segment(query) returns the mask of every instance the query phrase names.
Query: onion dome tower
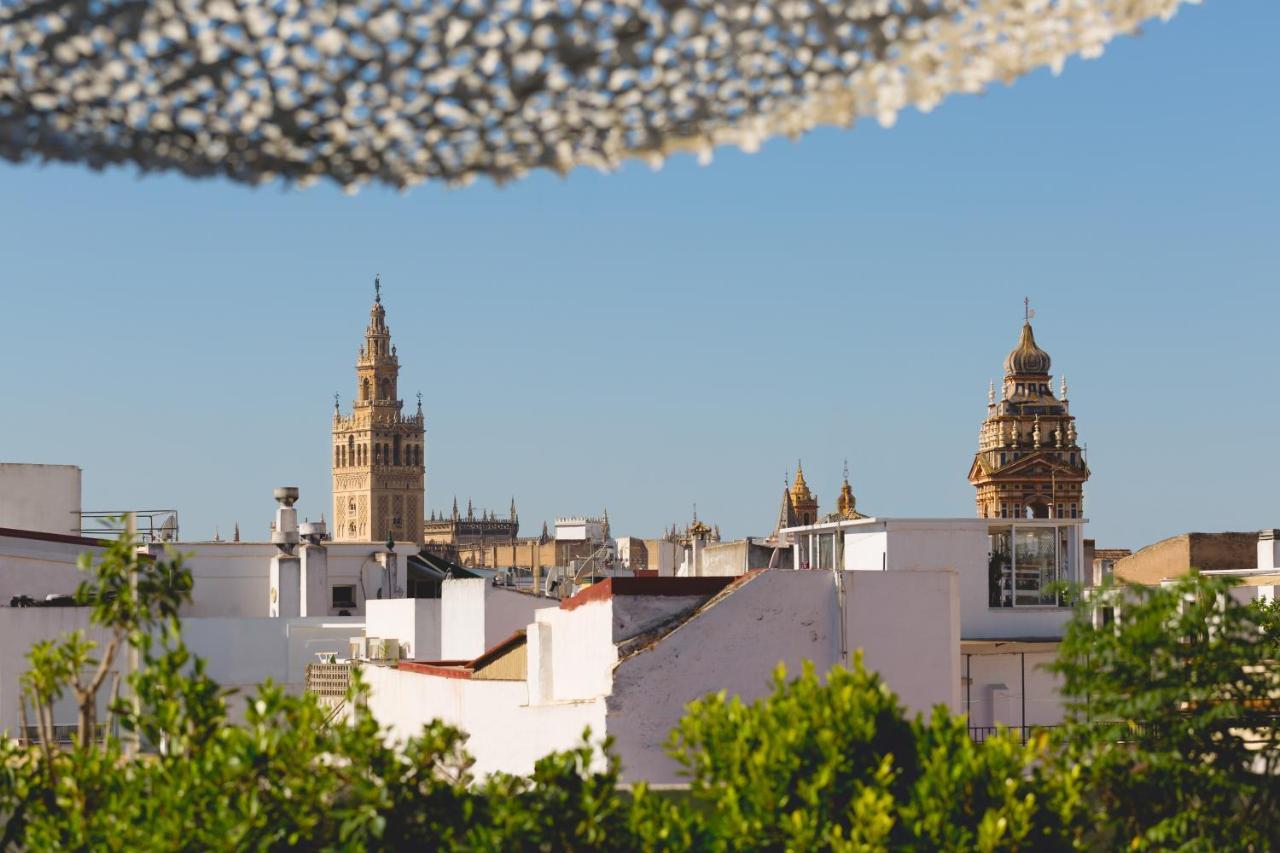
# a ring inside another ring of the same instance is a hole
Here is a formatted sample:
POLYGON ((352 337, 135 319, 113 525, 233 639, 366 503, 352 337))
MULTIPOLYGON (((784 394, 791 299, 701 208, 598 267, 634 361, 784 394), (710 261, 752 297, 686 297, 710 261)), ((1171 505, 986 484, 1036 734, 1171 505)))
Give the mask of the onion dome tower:
POLYGON ((836 506, 836 518, 840 520, 853 520, 866 518, 856 510, 856 499, 849 481, 848 464, 846 460, 844 467, 842 483, 836 506))
POLYGON ((988 387, 988 412, 980 430, 979 445, 969 473, 969 482, 975 486, 978 516, 994 518, 1078 518, 1083 516, 1083 488, 1090 475, 1084 451, 1079 445, 1074 416, 1070 415, 1065 376, 1061 382, 1060 398, 1053 395, 1050 356, 1037 343, 1030 321, 1034 314, 1026 304, 1024 323, 1018 343, 1005 359, 1000 398, 996 399, 994 384, 988 387))

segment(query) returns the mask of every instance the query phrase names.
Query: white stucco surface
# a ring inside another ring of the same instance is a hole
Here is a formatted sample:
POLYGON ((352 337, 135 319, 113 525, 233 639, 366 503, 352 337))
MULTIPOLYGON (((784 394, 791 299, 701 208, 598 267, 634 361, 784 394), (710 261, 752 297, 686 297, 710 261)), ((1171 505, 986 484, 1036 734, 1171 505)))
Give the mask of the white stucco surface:
MULTIPOLYGON (((306 664, 316 662, 318 651, 346 655, 348 638, 361 634, 362 620, 357 618, 324 618, 186 618, 182 623, 184 637, 192 653, 207 660, 207 673, 222 685, 245 693, 268 678, 298 693, 304 688, 306 664)), ((82 607, 44 607, 40 608, 0 608, 0 730, 18 728, 18 679, 26 669, 25 655, 34 642, 56 638, 66 632, 84 628, 91 639, 102 642, 106 637, 89 623, 89 610, 82 607)), ((74 722, 73 706, 58 709, 67 718, 54 720, 57 725, 74 722)))
POLYGON ((863 649, 865 666, 881 674, 906 707, 914 711, 928 711, 934 704, 946 704, 954 713, 962 712, 960 643, 961 621, 958 577, 954 572, 942 570, 922 570, 906 572, 845 573, 848 635, 851 647, 863 649))
POLYGON ((73 594, 83 578, 75 563, 82 552, 98 554, 101 549, 83 543, 47 541, 26 537, 0 535, 0 606, 7 604, 14 595, 27 595, 40 600, 51 594, 73 594))
POLYGON ((441 660, 471 660, 486 651, 484 610, 487 581, 480 579, 455 579, 443 581, 441 589, 441 660))
POLYGON ((0 527, 68 535, 79 535, 81 504, 81 468, 73 465, 54 465, 0 462, 0 527))
POLYGON ((516 631, 525 629, 535 618, 534 614, 539 609, 558 606, 558 600, 540 597, 488 584, 485 588, 484 607, 484 645, 486 650, 512 635, 516 631))
MULTIPOLYGON (((0 608, 0 732, 18 733, 20 726, 19 702, 20 692, 19 679, 27 670, 26 656, 32 644, 38 640, 52 639, 70 631, 85 630, 89 640, 101 643, 106 639, 102 632, 89 626, 87 608, 71 607, 47 608, 0 608)), ((68 725, 75 722, 74 702, 67 696, 55 706, 54 725, 68 725)))
POLYGON ((551 693, 543 696, 544 701, 569 702, 589 700, 608 695, 612 688, 612 669, 617 660, 617 651, 613 638, 613 600, 589 601, 571 610, 555 608, 538 610, 535 617, 539 625, 538 640, 543 646, 526 654, 538 655, 543 667, 540 677, 550 681, 551 693))
MULTIPOLYGON (((279 552, 275 545, 263 542, 184 542, 173 545, 194 577, 193 601, 183 609, 183 615, 196 617, 235 616, 266 617, 270 611, 270 571, 272 558, 279 552)), ((333 608, 331 591, 334 586, 354 586, 356 605, 350 616, 363 616, 366 598, 376 600, 382 573, 377 557, 385 552, 385 546, 372 543, 330 543, 323 545, 324 559, 317 559, 319 548, 304 545, 297 550, 300 557, 307 551, 308 572, 298 582, 306 587, 307 617, 338 616, 340 608, 333 608)), ((407 553, 413 546, 408 543, 397 543, 397 553, 407 553)), ((158 545, 150 549, 157 555, 164 552, 158 545)))
POLYGON ((372 600, 368 602, 365 620, 365 632, 368 637, 395 638, 401 645, 401 657, 409 660, 432 661, 441 659, 441 599, 394 599, 390 600, 372 600))
MULTIPOLYGON (((749 702, 766 694, 774 667, 781 662, 790 674, 797 674, 807 659, 822 673, 840 660, 840 612, 833 575, 826 572, 769 571, 758 575, 651 648, 622 661, 616 669, 609 705, 609 733, 615 738, 626 780, 679 781, 678 768, 665 754, 662 745, 691 700, 722 689, 749 702)), ((960 710, 959 636, 954 575, 945 571, 882 573, 868 578, 846 577, 846 620, 850 653, 862 647, 868 667, 880 673, 910 711, 924 711, 938 703, 960 710), (909 607, 912 615, 902 619, 898 607, 909 607)))
POLYGON ((1059 691, 1060 679, 1046 668, 1056 658, 1054 650, 1002 653, 965 654, 964 664, 971 682, 964 691, 971 726, 993 726, 999 724, 1011 726, 1057 725, 1062 722, 1064 711, 1059 691))
POLYGON ((605 707, 603 697, 586 701, 532 706, 528 704, 528 688, 524 681, 480 681, 435 677, 416 672, 366 665, 361 670, 371 689, 369 705, 379 722, 388 727, 390 737, 401 741, 419 733, 425 723, 436 718, 456 726, 468 734, 467 749, 477 761, 472 771, 480 777, 497 771, 530 774, 537 760, 550 752, 577 746, 586 727, 591 729, 594 741, 602 738, 605 727, 605 707))
MULTIPOLYGON (((950 569, 958 573, 962 635, 967 639, 1059 638, 1071 614, 1068 607, 991 607, 988 590, 989 524, 1019 524, 1017 519, 974 519, 871 519, 845 524, 844 563, 846 569, 857 571, 901 571, 923 569, 950 569)), ((1077 572, 1084 528, 1068 519, 1038 522, 1073 527, 1071 538, 1077 572)))

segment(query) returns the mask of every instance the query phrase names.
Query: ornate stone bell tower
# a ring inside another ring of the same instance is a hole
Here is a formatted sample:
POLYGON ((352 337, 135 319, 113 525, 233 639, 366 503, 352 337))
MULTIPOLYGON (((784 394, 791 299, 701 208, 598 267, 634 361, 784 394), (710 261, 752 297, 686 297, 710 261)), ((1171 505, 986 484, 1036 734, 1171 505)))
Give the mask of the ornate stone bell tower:
POLYGON ((385 318, 385 311, 380 298, 380 277, 375 279, 375 299, 356 365, 358 393, 350 415, 342 415, 335 395, 333 422, 333 537, 335 541, 383 542, 389 537, 399 541, 422 542, 424 522, 424 422, 420 394, 416 414, 403 415, 403 401, 398 398, 398 359, 385 318))

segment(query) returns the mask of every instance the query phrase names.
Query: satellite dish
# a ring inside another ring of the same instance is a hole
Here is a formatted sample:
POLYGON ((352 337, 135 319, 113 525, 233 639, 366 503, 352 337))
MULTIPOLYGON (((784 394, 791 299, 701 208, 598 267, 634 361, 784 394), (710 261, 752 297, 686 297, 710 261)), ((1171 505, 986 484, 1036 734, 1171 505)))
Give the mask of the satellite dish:
POLYGON ((178 526, 176 513, 170 513, 161 524, 159 530, 161 541, 170 542, 176 541, 177 538, 178 526))

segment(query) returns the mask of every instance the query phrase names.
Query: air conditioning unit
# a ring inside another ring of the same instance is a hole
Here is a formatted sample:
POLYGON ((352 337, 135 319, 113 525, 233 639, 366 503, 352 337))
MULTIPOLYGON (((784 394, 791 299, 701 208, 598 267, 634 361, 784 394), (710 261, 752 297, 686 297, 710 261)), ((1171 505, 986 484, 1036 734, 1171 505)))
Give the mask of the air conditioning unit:
POLYGON ((364 660, 368 659, 368 647, 367 638, 363 636, 349 638, 349 658, 352 660, 364 660))
POLYGON ((381 641, 383 645, 381 659, 385 661, 393 663, 398 661, 400 656, 400 645, 399 641, 393 638, 385 638, 381 641))
POLYGON ((367 637, 367 659, 376 661, 383 659, 385 651, 385 643, 381 638, 373 637, 367 637))

